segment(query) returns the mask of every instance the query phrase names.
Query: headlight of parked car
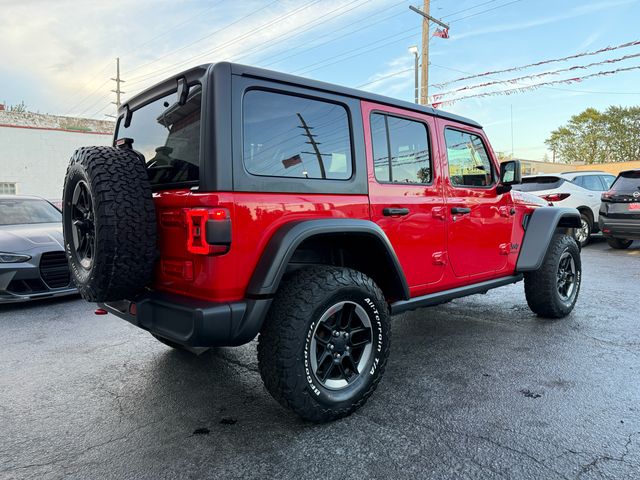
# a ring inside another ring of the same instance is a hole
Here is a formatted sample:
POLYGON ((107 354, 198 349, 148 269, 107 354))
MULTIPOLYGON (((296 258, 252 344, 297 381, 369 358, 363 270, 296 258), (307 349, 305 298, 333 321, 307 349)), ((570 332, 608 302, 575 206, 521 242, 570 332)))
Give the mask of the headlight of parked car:
POLYGON ((0 263, 16 263, 25 262, 31 259, 31 256, 22 254, 18 254, 10 253, 0 252, 0 263))

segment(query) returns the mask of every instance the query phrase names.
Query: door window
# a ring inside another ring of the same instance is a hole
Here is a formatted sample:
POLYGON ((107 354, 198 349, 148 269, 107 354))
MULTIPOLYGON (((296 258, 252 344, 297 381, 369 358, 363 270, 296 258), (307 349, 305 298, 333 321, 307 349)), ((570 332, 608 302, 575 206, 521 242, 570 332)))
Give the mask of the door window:
POLYGON ((429 139, 426 125, 421 122, 389 115, 374 113, 371 117, 371 126, 375 177, 380 183, 429 184, 432 180, 432 173, 429 148, 429 139))
POLYGON ((466 132, 447 128, 445 131, 445 139, 447 150, 447 154, 449 174, 452 185, 456 186, 471 187, 486 187, 492 185, 494 181, 494 169, 480 136, 466 132))

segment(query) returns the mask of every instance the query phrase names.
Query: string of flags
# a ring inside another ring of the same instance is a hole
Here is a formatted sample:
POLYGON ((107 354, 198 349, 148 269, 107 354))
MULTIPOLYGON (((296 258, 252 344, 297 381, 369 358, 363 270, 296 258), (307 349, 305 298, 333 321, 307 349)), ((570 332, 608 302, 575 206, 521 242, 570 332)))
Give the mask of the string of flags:
POLYGON ((640 53, 636 54, 626 55, 622 57, 594 62, 584 65, 578 65, 566 68, 534 74, 531 74, 505 80, 495 80, 478 84, 466 86, 462 87, 442 93, 435 94, 429 98, 436 102, 449 95, 464 91, 501 84, 516 84, 521 81, 544 77, 551 75, 555 75, 576 70, 583 70, 595 66, 616 63, 634 58, 640 57, 640 53))
POLYGON ((487 92, 464 96, 448 100, 432 102, 431 107, 438 108, 451 105, 461 100, 473 98, 478 98, 499 95, 510 95, 553 85, 578 83, 590 78, 607 76, 619 73, 640 69, 640 64, 639 66, 625 67, 614 70, 598 72, 580 77, 549 81, 531 85, 519 87, 511 89, 487 92))
POLYGON ((547 64, 561 62, 586 56, 591 56, 606 52, 612 51, 633 46, 640 45, 640 39, 615 46, 610 46, 593 51, 580 53, 560 58, 546 60, 526 65, 499 70, 489 71, 478 74, 471 75, 436 84, 432 85, 437 88, 443 88, 449 85, 466 80, 493 75, 500 73, 504 73, 523 70, 524 69, 547 64))

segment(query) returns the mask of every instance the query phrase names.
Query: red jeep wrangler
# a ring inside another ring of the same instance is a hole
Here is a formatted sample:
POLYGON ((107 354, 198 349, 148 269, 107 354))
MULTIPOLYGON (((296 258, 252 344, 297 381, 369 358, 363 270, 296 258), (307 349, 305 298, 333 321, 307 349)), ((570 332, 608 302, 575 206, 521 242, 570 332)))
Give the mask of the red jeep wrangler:
POLYGON ((352 89, 231 63, 198 66, 139 94, 121 107, 113 147, 87 147, 76 150, 68 168, 64 189, 64 227, 66 251, 75 282, 84 298, 149 332, 160 341, 175 348, 234 346, 248 343, 258 335, 259 370, 267 389, 278 401, 312 422, 344 417, 363 405, 381 379, 390 350, 390 316, 524 280, 527 303, 538 316, 560 318, 572 311, 581 285, 580 251, 570 232, 581 224, 578 210, 550 207, 535 196, 510 190, 521 178, 518 162, 498 163, 479 123, 430 108, 352 89))

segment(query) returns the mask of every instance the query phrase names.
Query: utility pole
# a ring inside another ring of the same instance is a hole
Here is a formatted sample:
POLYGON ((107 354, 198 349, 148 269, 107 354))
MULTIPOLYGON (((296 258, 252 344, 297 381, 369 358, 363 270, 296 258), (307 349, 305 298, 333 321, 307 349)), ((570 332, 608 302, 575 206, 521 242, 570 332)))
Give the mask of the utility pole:
POLYGON ((421 80, 421 88, 420 103, 426 105, 428 101, 428 76, 429 54, 429 40, 430 36, 429 29, 429 22, 432 21, 441 26, 447 30, 449 29, 449 25, 434 18, 430 14, 430 0, 424 0, 423 11, 413 5, 409 6, 411 10, 419 14, 423 17, 422 36, 422 57, 421 80))
MULTIPOLYGON (((315 139, 316 135, 312 134, 311 130, 314 127, 309 127, 301 114, 297 113, 301 124, 300 128, 304 129, 305 133, 303 135, 307 137, 309 141, 304 143, 310 144, 313 148, 314 152, 312 153, 316 156, 319 166, 321 177, 322 179, 326 179, 326 173, 325 168, 322 157, 323 155, 320 151, 318 147, 319 143, 315 139)), ((309 152, 301 152, 304 153, 311 153, 309 152)))
POLYGON ((116 101, 111 103, 115 104, 118 110, 121 105, 121 95, 125 93, 125 92, 121 90, 121 84, 126 82, 120 78, 120 67, 119 56, 116 60, 116 77, 110 79, 116 82, 116 90, 110 90, 116 94, 116 101))
POLYGON ((420 102, 422 105, 426 105, 428 101, 428 85, 429 53, 429 32, 430 28, 428 15, 430 15, 430 0, 424 0, 424 7, 423 5, 424 13, 428 16, 423 17, 422 34, 422 49, 421 86, 421 95, 420 102))

